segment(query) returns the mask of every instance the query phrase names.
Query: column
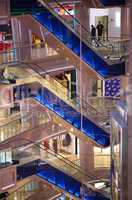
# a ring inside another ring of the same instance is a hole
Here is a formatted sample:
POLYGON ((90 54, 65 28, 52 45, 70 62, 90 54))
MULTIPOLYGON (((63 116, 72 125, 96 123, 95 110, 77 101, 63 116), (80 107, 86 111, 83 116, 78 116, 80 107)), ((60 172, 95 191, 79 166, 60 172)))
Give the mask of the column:
POLYGON ((122 7, 121 10, 121 37, 124 38, 128 38, 130 30, 129 21, 128 19, 129 9, 128 7, 122 7))
POLYGON ((75 4, 75 11, 76 15, 75 13, 75 18, 77 18, 84 27, 89 31, 90 30, 89 21, 89 11, 88 4, 86 0, 85 0, 81 3, 75 4))
POLYGON ((90 77, 88 69, 85 67, 81 66, 81 70, 80 74, 81 72, 80 78, 81 76, 81 81, 82 95, 83 99, 87 102, 88 102, 90 96, 91 98, 92 94, 92 91, 93 79, 90 77))
POLYGON ((131 200, 132 198, 132 0, 130 0, 128 4, 128 17, 129 33, 130 38, 129 47, 129 55, 128 72, 129 77, 128 84, 128 93, 127 97, 128 109, 128 142, 128 160, 127 165, 128 174, 127 172, 128 188, 128 198, 126 197, 128 200, 131 200))
MULTIPOLYGON (((5 19, 10 16, 10 1, 8 0, 0 0, 0 18, 4 18, 5 19)), ((8 22, 8 19, 7 20, 8 22)))
POLYGON ((30 33, 31 31, 24 25, 23 21, 18 19, 19 18, 13 17, 11 20, 12 27, 12 31, 13 37, 14 46, 16 50, 17 59, 20 60, 28 60, 28 62, 31 56, 31 50, 29 46, 30 46, 31 40, 31 33, 30 33))
MULTIPOLYGON (((82 169, 86 172, 86 174, 90 175, 90 171, 91 173, 94 169, 94 147, 92 142, 90 141, 86 142, 82 140, 78 141, 80 142, 80 165, 82 169)), ((88 177, 86 181, 90 180, 88 177)))

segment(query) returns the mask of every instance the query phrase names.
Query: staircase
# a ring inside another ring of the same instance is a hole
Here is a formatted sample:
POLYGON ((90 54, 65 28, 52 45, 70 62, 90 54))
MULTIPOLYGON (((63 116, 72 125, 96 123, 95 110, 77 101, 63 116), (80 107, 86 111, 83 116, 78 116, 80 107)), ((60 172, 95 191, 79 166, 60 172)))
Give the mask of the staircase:
MULTIPOLYGON (((33 0, 28 1, 28 3, 25 1, 16 0, 11 2, 12 14, 30 13, 35 20, 39 23, 55 36, 57 40, 63 44, 73 53, 78 57, 82 59, 83 62, 87 64, 88 67, 100 76, 104 78, 108 78, 110 77, 124 75, 125 73, 125 63, 124 61, 120 61, 120 57, 117 61, 112 61, 106 58, 111 56, 111 54, 115 55, 117 51, 112 46, 108 46, 104 45, 98 41, 95 41, 97 45, 93 46, 91 42, 91 39, 90 34, 75 18, 77 26, 73 28, 73 24, 69 25, 55 10, 48 2, 49 1, 44 0, 39 3, 37 1, 33 0), (79 27, 81 27, 83 34, 80 35, 79 27), (103 47, 103 52, 106 52, 106 55, 100 53, 103 47), (100 48, 101 46, 101 50, 100 52, 100 48), (95 47, 98 46, 99 48, 95 47)), ((59 8, 61 5, 57 3, 56 3, 59 8)), ((69 13, 69 16, 73 18, 69 13)))

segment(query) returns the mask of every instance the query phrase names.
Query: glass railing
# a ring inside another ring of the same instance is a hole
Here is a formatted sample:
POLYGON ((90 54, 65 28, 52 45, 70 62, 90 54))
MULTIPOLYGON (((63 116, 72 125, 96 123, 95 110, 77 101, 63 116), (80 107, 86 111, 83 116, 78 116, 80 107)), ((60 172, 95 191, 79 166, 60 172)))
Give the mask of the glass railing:
MULTIPOLYGON (((22 200, 20 199, 27 200, 25 199, 29 198, 37 192, 39 192, 39 186, 36 182, 32 181, 29 181, 27 182, 23 185, 16 189, 15 191, 9 192, 6 199, 9 200, 19 199, 22 200), (34 187, 31 186, 34 185, 34 187)), ((2 199, 4 200, 4 198, 2 199)))
POLYGON ((107 112, 107 106, 105 106, 105 113, 96 109, 94 105, 93 107, 91 101, 89 104, 87 101, 74 91, 68 90, 70 89, 66 87, 60 82, 48 73, 37 64, 22 62, 21 62, 17 64, 22 68, 30 71, 28 76, 27 78, 25 75, 23 79, 21 75, 21 78, 17 77, 17 73, 16 71, 14 75, 13 72, 13 70, 9 72, 9 76, 10 78, 10 74, 14 77, 13 80, 17 79, 16 80, 14 86, 29 83, 37 82, 41 84, 43 90, 43 87, 45 87, 50 91, 52 92, 61 99, 65 101, 68 105, 74 108, 85 116, 92 120, 93 122, 99 126, 107 131, 109 131, 108 122, 109 124, 109 112, 107 112))
MULTIPOLYGON (((17 165, 23 165, 30 162, 34 160, 40 160, 45 161, 50 164, 50 165, 73 177, 77 180, 79 180, 83 185, 86 182, 89 187, 94 190, 97 191, 96 189, 91 186, 93 185, 88 184, 88 181, 98 180, 103 181, 104 179, 105 178, 94 176, 96 175, 91 173, 93 172, 88 173, 88 174, 79 166, 70 160, 69 160, 61 155, 61 154, 56 153, 55 151, 50 148, 44 147, 44 146, 41 142, 37 143, 34 143, 33 141, 23 138, 19 138, 19 141, 23 140, 23 144, 19 146, 12 148, 12 159, 15 161, 17 161, 17 165), (27 144, 28 142, 28 146, 27 144)), ((14 142, 13 140, 9 142, 6 142, 11 145, 12 142, 14 142)), ((102 192, 102 191, 100 192, 104 194, 106 194, 102 192)))
POLYGON ((53 49, 50 47, 49 47, 47 43, 40 42, 37 44, 32 44, 16 43, 15 42, 15 46, 13 42, 10 48, 9 49, 5 48, 2 48, 4 49, 0 51, 0 63, 1 65, 5 64, 9 63, 8 64, 17 62, 19 60, 27 60, 25 59, 32 60, 41 59, 53 57, 58 55, 58 52, 53 49))
POLYGON ((11 41, 8 43, 3 42, 2 44, 2 48, 0 50, 0 64, 9 63, 16 61, 16 50, 15 50, 13 45, 13 41, 11 41))
POLYGON ((0 143, 3 142, 8 139, 21 133, 25 131, 31 130, 40 126, 41 125, 46 123, 50 121, 47 115, 43 112, 34 112, 28 113, 30 112, 26 113, 25 112, 24 116, 17 116, 16 119, 14 119, 9 122, 4 124, 5 125, 0 126, 0 143))
MULTIPOLYGON (((6 196, 6 200, 15 200, 15 199, 20 200, 33 199, 31 198, 35 199, 35 197, 42 198, 51 199, 55 199, 61 195, 62 195, 61 191, 58 190, 54 188, 54 191, 50 186, 43 182, 38 180, 37 178, 37 181, 34 177, 30 177, 31 180, 25 181, 22 184, 20 181, 20 186, 17 186, 15 190, 13 190, 13 189, 5 194, 6 196)), ((5 200, 4 196, 1 200, 5 200)))
POLYGON ((128 53, 127 50, 127 46, 129 42, 130 41, 126 38, 127 39, 122 38, 118 38, 118 41, 114 40, 114 42, 112 38, 106 38, 104 37, 99 40, 95 38, 93 43, 91 36, 91 33, 81 24, 80 24, 79 20, 74 17, 74 16, 70 14, 70 12, 65 9, 65 7, 56 0, 54 2, 54 4, 50 4, 50 2, 46 0, 39 0, 41 4, 45 6, 46 8, 69 28, 71 29, 71 31, 78 35, 79 38, 96 51, 108 61, 114 60, 111 58, 115 58, 116 60, 121 58, 128 53), (68 20, 59 12, 57 8, 61 9, 65 10, 64 11, 68 16, 68 20))
POLYGON ((97 169, 105 168, 106 169, 110 169, 110 155, 94 155, 94 168, 97 169))
POLYGON ((30 77, 23 79, 17 79, 16 82, 18 84, 24 84, 26 80, 36 81, 42 85, 42 86, 47 88, 48 90, 52 92, 61 99, 65 101, 67 104, 71 106, 84 115, 90 119, 107 131, 109 131, 108 123, 109 119, 109 113, 106 112, 105 114, 102 112, 100 112, 94 107, 89 103, 83 99, 75 92, 71 91, 61 83, 48 73, 45 70, 41 71, 41 67, 39 65, 21 62, 22 66, 23 67, 27 69, 29 69, 28 68, 33 70, 31 75, 28 76, 30 77), (71 96, 72 93, 72 98, 71 96), (106 121, 106 125, 105 123, 106 121))
POLYGON ((106 115, 112 111, 113 110, 115 110, 117 102, 118 102, 120 98, 108 97, 89 97, 88 101, 89 103, 90 104, 94 106, 92 107, 94 107, 99 111, 103 113, 104 111, 104 115, 106 115))

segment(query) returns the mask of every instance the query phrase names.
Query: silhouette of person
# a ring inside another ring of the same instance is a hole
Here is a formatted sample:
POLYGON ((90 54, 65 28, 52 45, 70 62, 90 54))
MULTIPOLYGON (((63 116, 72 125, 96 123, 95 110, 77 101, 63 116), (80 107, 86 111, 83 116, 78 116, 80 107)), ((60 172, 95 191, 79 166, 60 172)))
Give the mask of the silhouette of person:
POLYGON ((93 24, 92 26, 91 24, 91 42, 94 42, 96 38, 96 29, 93 24))
POLYGON ((100 20, 99 23, 98 22, 96 29, 97 29, 98 37, 99 42, 100 41, 102 36, 104 27, 103 24, 101 24, 100 20))

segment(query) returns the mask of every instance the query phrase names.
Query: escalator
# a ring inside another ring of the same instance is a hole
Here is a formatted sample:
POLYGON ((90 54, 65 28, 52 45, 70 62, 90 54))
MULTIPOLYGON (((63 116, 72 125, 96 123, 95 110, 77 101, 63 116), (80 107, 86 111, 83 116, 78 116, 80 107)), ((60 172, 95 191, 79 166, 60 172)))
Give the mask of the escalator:
MULTIPOLYGON (((27 1, 25 0, 20 1, 16 0, 12 0, 11 3, 12 15, 16 15, 21 14, 23 13, 28 14, 30 13, 35 20, 41 25, 46 28, 49 32, 53 34, 54 37, 66 47, 71 50, 71 53, 82 59, 82 60, 89 68, 100 76, 104 78, 107 78, 115 76, 125 75, 125 63, 124 61, 120 61, 120 57, 117 61, 112 61, 107 57, 111 57, 111 53, 113 55, 117 54, 118 51, 119 53, 119 49, 116 49, 111 46, 107 46, 96 40, 96 45, 94 46, 92 45, 91 40, 90 33, 81 25, 80 25, 79 21, 74 18, 68 13, 68 15, 74 19, 76 23, 76 27, 73 27, 73 24, 69 24, 55 11, 54 7, 53 7, 45 0, 38 2, 34 0, 27 1), (80 33, 80 28, 81 26, 82 33, 80 33)), ((60 4, 56 3, 57 8, 58 7, 62 7, 63 8, 60 4)))
MULTIPOLYGON (((22 140, 27 142, 21 146, 17 143, 17 147, 13 149, 12 150, 13 160, 17 160, 17 172, 17 180, 21 180, 33 175, 37 175, 36 176, 41 178, 41 180, 44 180, 56 186, 69 194, 74 196, 75 197, 80 199, 81 197, 82 191, 82 187, 85 191, 85 196, 87 196, 87 199, 94 200, 108 200, 109 198, 109 194, 108 194, 102 190, 99 190, 95 188, 90 184, 86 184, 87 180, 103 180, 99 177, 97 177, 91 173, 87 174, 81 169, 81 167, 74 163, 74 162, 67 159, 61 155, 55 153, 53 150, 49 149, 45 149, 43 145, 40 143, 35 143, 29 140, 20 138, 19 141, 22 140), (30 147, 26 146, 28 141, 29 146, 30 147)), ((11 141, 10 143, 10 147, 11 145, 11 141)))
POLYGON ((43 71, 42 75, 39 71, 39 66, 31 64, 26 65, 27 69, 29 68, 35 70, 35 74, 24 79, 16 80, 17 84, 18 85, 13 87, 14 95, 14 101, 18 101, 23 99, 24 98, 33 98, 43 106, 50 110, 52 112, 56 114, 59 118, 64 120, 65 121, 71 126, 72 126, 82 133, 87 137, 88 137, 94 142, 99 145, 103 147, 106 147, 110 145, 110 133, 109 135, 110 130, 105 127, 105 125, 109 120, 109 116, 106 116, 99 112, 97 110, 84 100, 79 97, 78 94, 74 94, 74 98, 71 98, 69 95, 71 92, 60 83, 47 73, 43 71), (29 83, 30 84, 24 84, 27 79, 32 80, 33 84, 29 83))
POLYGON ((51 200, 58 198, 62 195, 62 192, 55 188, 54 189, 50 186, 35 176, 33 176, 28 179, 23 180, 18 183, 16 187, 9 190, 8 192, 0 193, 0 200, 16 200, 14 199, 23 200, 37 200, 35 199, 41 200, 45 199, 46 200, 53 199, 51 200))

